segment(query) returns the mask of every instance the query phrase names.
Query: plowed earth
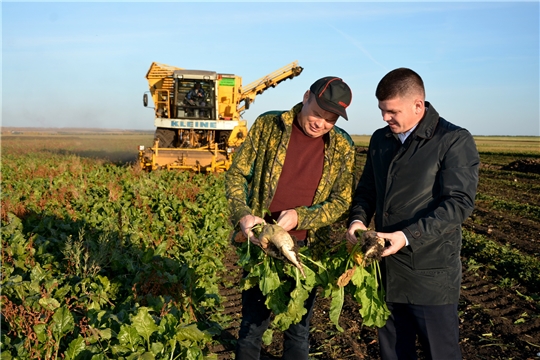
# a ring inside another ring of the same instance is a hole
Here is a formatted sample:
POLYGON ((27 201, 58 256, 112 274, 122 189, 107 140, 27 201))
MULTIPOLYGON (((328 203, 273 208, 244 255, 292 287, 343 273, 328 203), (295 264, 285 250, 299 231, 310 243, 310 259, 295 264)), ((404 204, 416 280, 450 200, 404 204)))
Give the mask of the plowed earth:
MULTIPOLYGON (((462 253, 463 273, 461 296, 459 306, 461 347, 464 359, 540 359, 540 289, 528 288, 513 279, 506 279, 493 270, 498 264, 469 262, 469 254, 462 253)), ((515 155, 505 155, 481 154, 480 182, 475 210, 463 227, 467 230, 481 235, 500 244, 519 250, 523 255, 540 257, 540 219, 538 213, 540 206, 540 158, 521 158, 515 155), (524 210, 507 209, 500 205, 500 201, 528 205, 524 210)), ((329 301, 319 297, 315 307, 310 339, 311 358, 324 360, 339 359, 378 359, 379 355, 376 329, 363 327, 358 311, 360 306, 348 295, 339 321, 345 332, 340 332, 328 321, 329 301)), ((241 295, 235 287, 240 277, 240 271, 235 263, 236 255, 232 251, 227 264, 229 271, 225 274, 221 292, 227 299, 225 310, 232 318, 231 326, 222 335, 215 349, 220 359, 234 359, 234 345, 240 321, 241 295)), ((282 333, 274 332, 272 344, 263 347, 261 359, 279 359, 282 349, 282 333)), ((342 241, 345 223, 334 225, 333 242, 342 241)), ((365 149, 358 149, 360 170, 365 162, 365 149)), ((419 360, 425 358, 419 348, 419 360)))

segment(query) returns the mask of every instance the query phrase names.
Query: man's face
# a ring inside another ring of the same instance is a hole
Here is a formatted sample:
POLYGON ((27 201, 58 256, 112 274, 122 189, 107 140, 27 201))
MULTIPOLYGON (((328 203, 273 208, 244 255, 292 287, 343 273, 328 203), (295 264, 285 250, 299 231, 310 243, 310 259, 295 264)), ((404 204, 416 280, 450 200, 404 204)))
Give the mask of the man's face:
POLYGON ((424 102, 415 97, 397 97, 392 99, 381 101, 379 101, 379 106, 383 119, 388 125, 393 133, 403 133, 413 128, 420 120, 423 116, 424 112, 424 102))
POLYGON ((297 118, 300 127, 307 136, 314 138, 320 137, 327 133, 333 128, 339 117, 337 114, 322 109, 317 103, 315 98, 307 91, 304 96, 303 107, 297 118))

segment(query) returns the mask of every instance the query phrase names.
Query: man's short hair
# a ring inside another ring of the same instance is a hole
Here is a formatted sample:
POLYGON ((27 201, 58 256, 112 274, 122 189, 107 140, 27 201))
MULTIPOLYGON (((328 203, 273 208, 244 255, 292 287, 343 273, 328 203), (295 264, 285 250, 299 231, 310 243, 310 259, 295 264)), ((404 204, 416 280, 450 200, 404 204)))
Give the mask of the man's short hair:
POLYGON ((410 69, 406 68, 398 68, 391 71, 382 78, 377 87, 375 95, 379 101, 383 101, 396 98, 397 97, 405 97, 411 95, 421 95, 423 100, 425 97, 425 92, 423 80, 417 73, 410 69))

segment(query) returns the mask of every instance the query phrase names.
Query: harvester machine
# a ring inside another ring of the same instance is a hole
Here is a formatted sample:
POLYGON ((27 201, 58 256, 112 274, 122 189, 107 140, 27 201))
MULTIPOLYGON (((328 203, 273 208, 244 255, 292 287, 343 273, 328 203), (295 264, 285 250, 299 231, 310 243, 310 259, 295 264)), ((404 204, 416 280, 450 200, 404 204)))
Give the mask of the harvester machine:
POLYGON ((219 74, 213 71, 189 70, 153 62, 146 75, 150 90, 143 94, 143 103, 146 108, 149 104, 149 94, 152 98, 155 115, 154 124, 156 128, 152 147, 139 146, 139 163, 142 169, 149 171, 159 169, 179 169, 200 172, 216 172, 225 171, 230 167, 235 150, 244 142, 248 132, 247 121, 242 119, 242 113, 249 108, 256 96, 286 80, 291 79, 301 74, 303 68, 295 61, 243 87, 242 77, 230 74, 219 74))

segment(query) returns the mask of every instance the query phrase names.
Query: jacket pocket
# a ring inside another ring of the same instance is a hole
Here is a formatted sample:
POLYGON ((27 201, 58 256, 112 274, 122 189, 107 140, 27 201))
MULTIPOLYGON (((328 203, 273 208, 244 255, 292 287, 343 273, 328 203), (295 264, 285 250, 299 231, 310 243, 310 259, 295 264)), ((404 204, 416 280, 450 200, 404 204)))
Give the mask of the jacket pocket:
POLYGON ((431 244, 423 247, 421 251, 415 252, 412 253, 412 261, 413 269, 418 270, 429 270, 444 269, 450 267, 456 266, 457 262, 459 262, 459 250, 456 245, 449 241, 446 241, 441 244, 431 244))

